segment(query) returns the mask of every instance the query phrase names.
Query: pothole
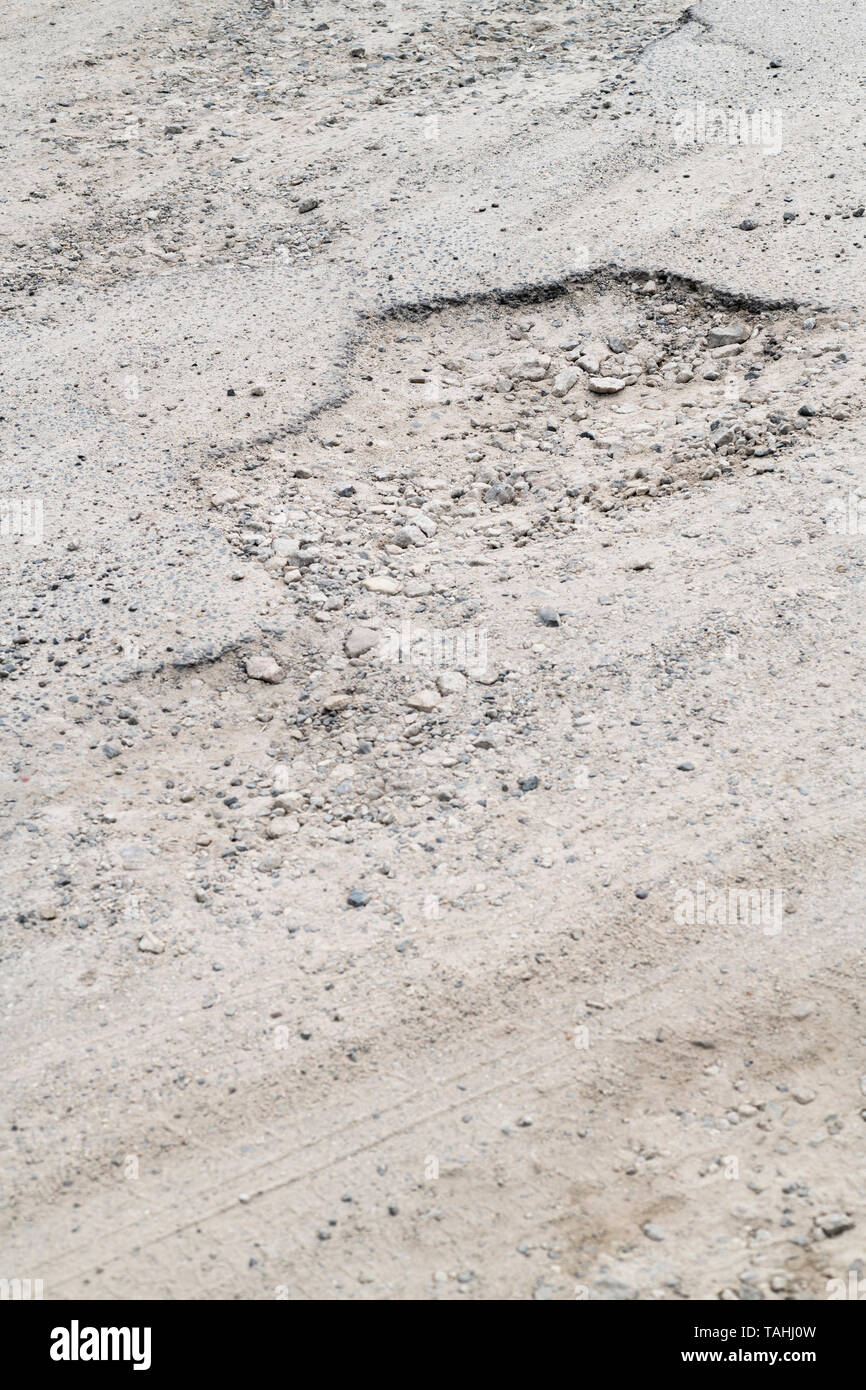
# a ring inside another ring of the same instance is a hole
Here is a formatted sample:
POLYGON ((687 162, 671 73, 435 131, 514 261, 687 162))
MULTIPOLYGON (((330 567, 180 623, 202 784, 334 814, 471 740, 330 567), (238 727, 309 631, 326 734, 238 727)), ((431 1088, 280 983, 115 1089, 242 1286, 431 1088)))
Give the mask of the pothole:
POLYGON ((345 403, 313 420, 304 434, 280 448, 259 447, 239 460, 230 484, 211 487, 235 548, 304 592, 324 566, 360 560, 400 568, 415 555, 467 540, 489 551, 567 534, 587 509, 607 517, 743 471, 761 473, 783 467, 793 445, 838 428, 862 403, 833 316, 801 310, 733 309, 677 283, 643 278, 623 283, 588 282, 535 304, 489 302, 427 310, 384 324, 359 350, 347 378, 345 403))
MULTIPOLYGON (((271 575, 273 595, 258 650, 263 662, 237 664, 242 690, 251 676, 294 740, 285 749, 290 807, 338 826, 357 819, 410 824, 420 815, 448 821, 466 798, 464 767, 480 767, 479 798, 520 795, 541 776, 568 793, 608 705, 671 701, 671 719, 684 717, 677 688, 698 657, 727 680, 735 668, 730 621, 721 610, 670 624, 664 560, 665 508, 675 509, 684 528, 683 501, 721 489, 720 519, 733 516, 747 487, 752 507, 761 478, 840 430, 859 406, 850 334, 834 314, 790 308, 764 308, 672 279, 608 275, 505 302, 495 296, 467 304, 408 309, 371 329, 345 373, 343 403, 318 415, 299 436, 223 459, 207 485, 213 510, 243 569, 271 575), (341 773, 314 794, 305 749, 332 749, 341 773)), ((676 564, 690 572, 688 525, 676 564)), ((701 737, 713 740, 716 726, 707 714, 701 737)), ((630 733, 617 756, 633 756, 630 733)))

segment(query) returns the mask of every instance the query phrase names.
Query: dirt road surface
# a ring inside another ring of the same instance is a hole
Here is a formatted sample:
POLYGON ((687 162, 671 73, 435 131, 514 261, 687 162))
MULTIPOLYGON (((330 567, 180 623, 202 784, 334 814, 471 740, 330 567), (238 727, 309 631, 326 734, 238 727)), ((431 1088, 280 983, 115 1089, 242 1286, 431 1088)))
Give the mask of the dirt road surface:
POLYGON ((601 0, 248 3, 10 0, 0 21, 2 76, 0 626, 0 937, 4 1073, 0 1181, 0 1277, 43 1280, 46 1299, 822 1299, 866 1265, 866 1022, 862 1008, 866 726, 864 722, 864 17, 851 0, 677 3, 601 0))

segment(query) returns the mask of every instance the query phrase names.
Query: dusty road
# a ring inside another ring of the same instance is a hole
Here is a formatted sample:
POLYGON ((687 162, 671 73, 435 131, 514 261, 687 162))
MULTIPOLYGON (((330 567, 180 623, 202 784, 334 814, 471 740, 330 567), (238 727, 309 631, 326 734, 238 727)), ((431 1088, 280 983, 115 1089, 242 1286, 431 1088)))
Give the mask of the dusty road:
POLYGON ((697 3, 398 4, 11 3, 1 19, 3 203, 0 207, 2 416, 0 684, 3 1056, 0 1278, 43 1279, 46 1298, 433 1299, 764 1299, 828 1297, 866 1264, 866 1021, 863 1017, 864 651, 864 18, 850 0, 697 3))

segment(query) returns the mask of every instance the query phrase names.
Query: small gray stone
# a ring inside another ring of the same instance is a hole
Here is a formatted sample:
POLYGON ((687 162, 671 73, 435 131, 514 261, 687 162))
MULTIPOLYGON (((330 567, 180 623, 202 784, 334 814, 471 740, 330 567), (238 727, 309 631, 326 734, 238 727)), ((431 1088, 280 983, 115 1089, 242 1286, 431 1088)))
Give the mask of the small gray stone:
POLYGON ((717 326, 709 330, 708 337, 708 344, 711 348, 743 343, 749 340, 751 336, 751 329, 746 325, 740 322, 734 322, 729 324, 717 326))
POLYGON ((581 377, 581 371, 576 368, 566 368, 555 377, 553 388, 553 394, 560 398, 565 397, 581 377))
POLYGON ((268 683, 278 683, 282 678, 282 671, 275 659, 268 655, 256 655, 247 659, 245 666, 247 676, 251 679, 259 680, 268 683))
POLYGON ((140 938, 138 944, 139 951, 152 954, 162 954, 165 950, 165 943, 163 940, 152 933, 146 932, 140 938))
POLYGON ((443 671, 436 678, 436 685, 440 694, 445 697, 462 693, 466 686, 466 678, 458 671, 443 671))
POLYGON ((436 708, 441 702, 441 697, 438 691, 430 689, 425 689, 410 696, 407 701, 408 707, 424 712, 429 712, 436 708))
POLYGON ((840 1212, 830 1212, 817 1217, 816 1224, 827 1238, 834 1238, 845 1232, 854 1228, 855 1222, 844 1213, 840 1212))
POLYGON ((380 634, 372 629, 361 626, 357 626, 349 631, 344 639, 344 649, 347 656, 351 659, 356 659, 375 649, 379 644, 381 638, 380 634))
POLYGON ((628 382, 623 378, 613 377, 591 376, 589 379, 589 387, 592 392, 599 394, 614 394, 623 390, 628 382))
POLYGON ((401 582, 389 575, 372 575, 363 581, 365 587, 368 591, 388 595, 395 595, 399 593, 402 587, 401 582))

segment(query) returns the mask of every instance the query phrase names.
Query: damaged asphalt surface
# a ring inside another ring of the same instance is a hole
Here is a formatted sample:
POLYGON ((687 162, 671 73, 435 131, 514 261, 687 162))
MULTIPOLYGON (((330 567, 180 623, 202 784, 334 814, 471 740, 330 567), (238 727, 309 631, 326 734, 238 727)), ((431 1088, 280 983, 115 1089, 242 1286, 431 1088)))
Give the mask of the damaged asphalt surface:
POLYGON ((1 1217, 12 1277, 44 1277, 47 1298, 815 1298, 862 1256, 865 1032, 860 1016, 863 786, 862 632, 864 19, 854 4, 618 4, 343 6, 304 6, 66 7, 13 5, 3 19, 2 497, 42 511, 2 546, 3 987, 7 1069, 1 1217), (407 624, 484 644, 485 661, 407 661, 392 639, 407 624), (763 142, 686 138, 682 114, 764 112, 763 142), (735 891, 757 894, 761 920, 731 918, 735 891))

